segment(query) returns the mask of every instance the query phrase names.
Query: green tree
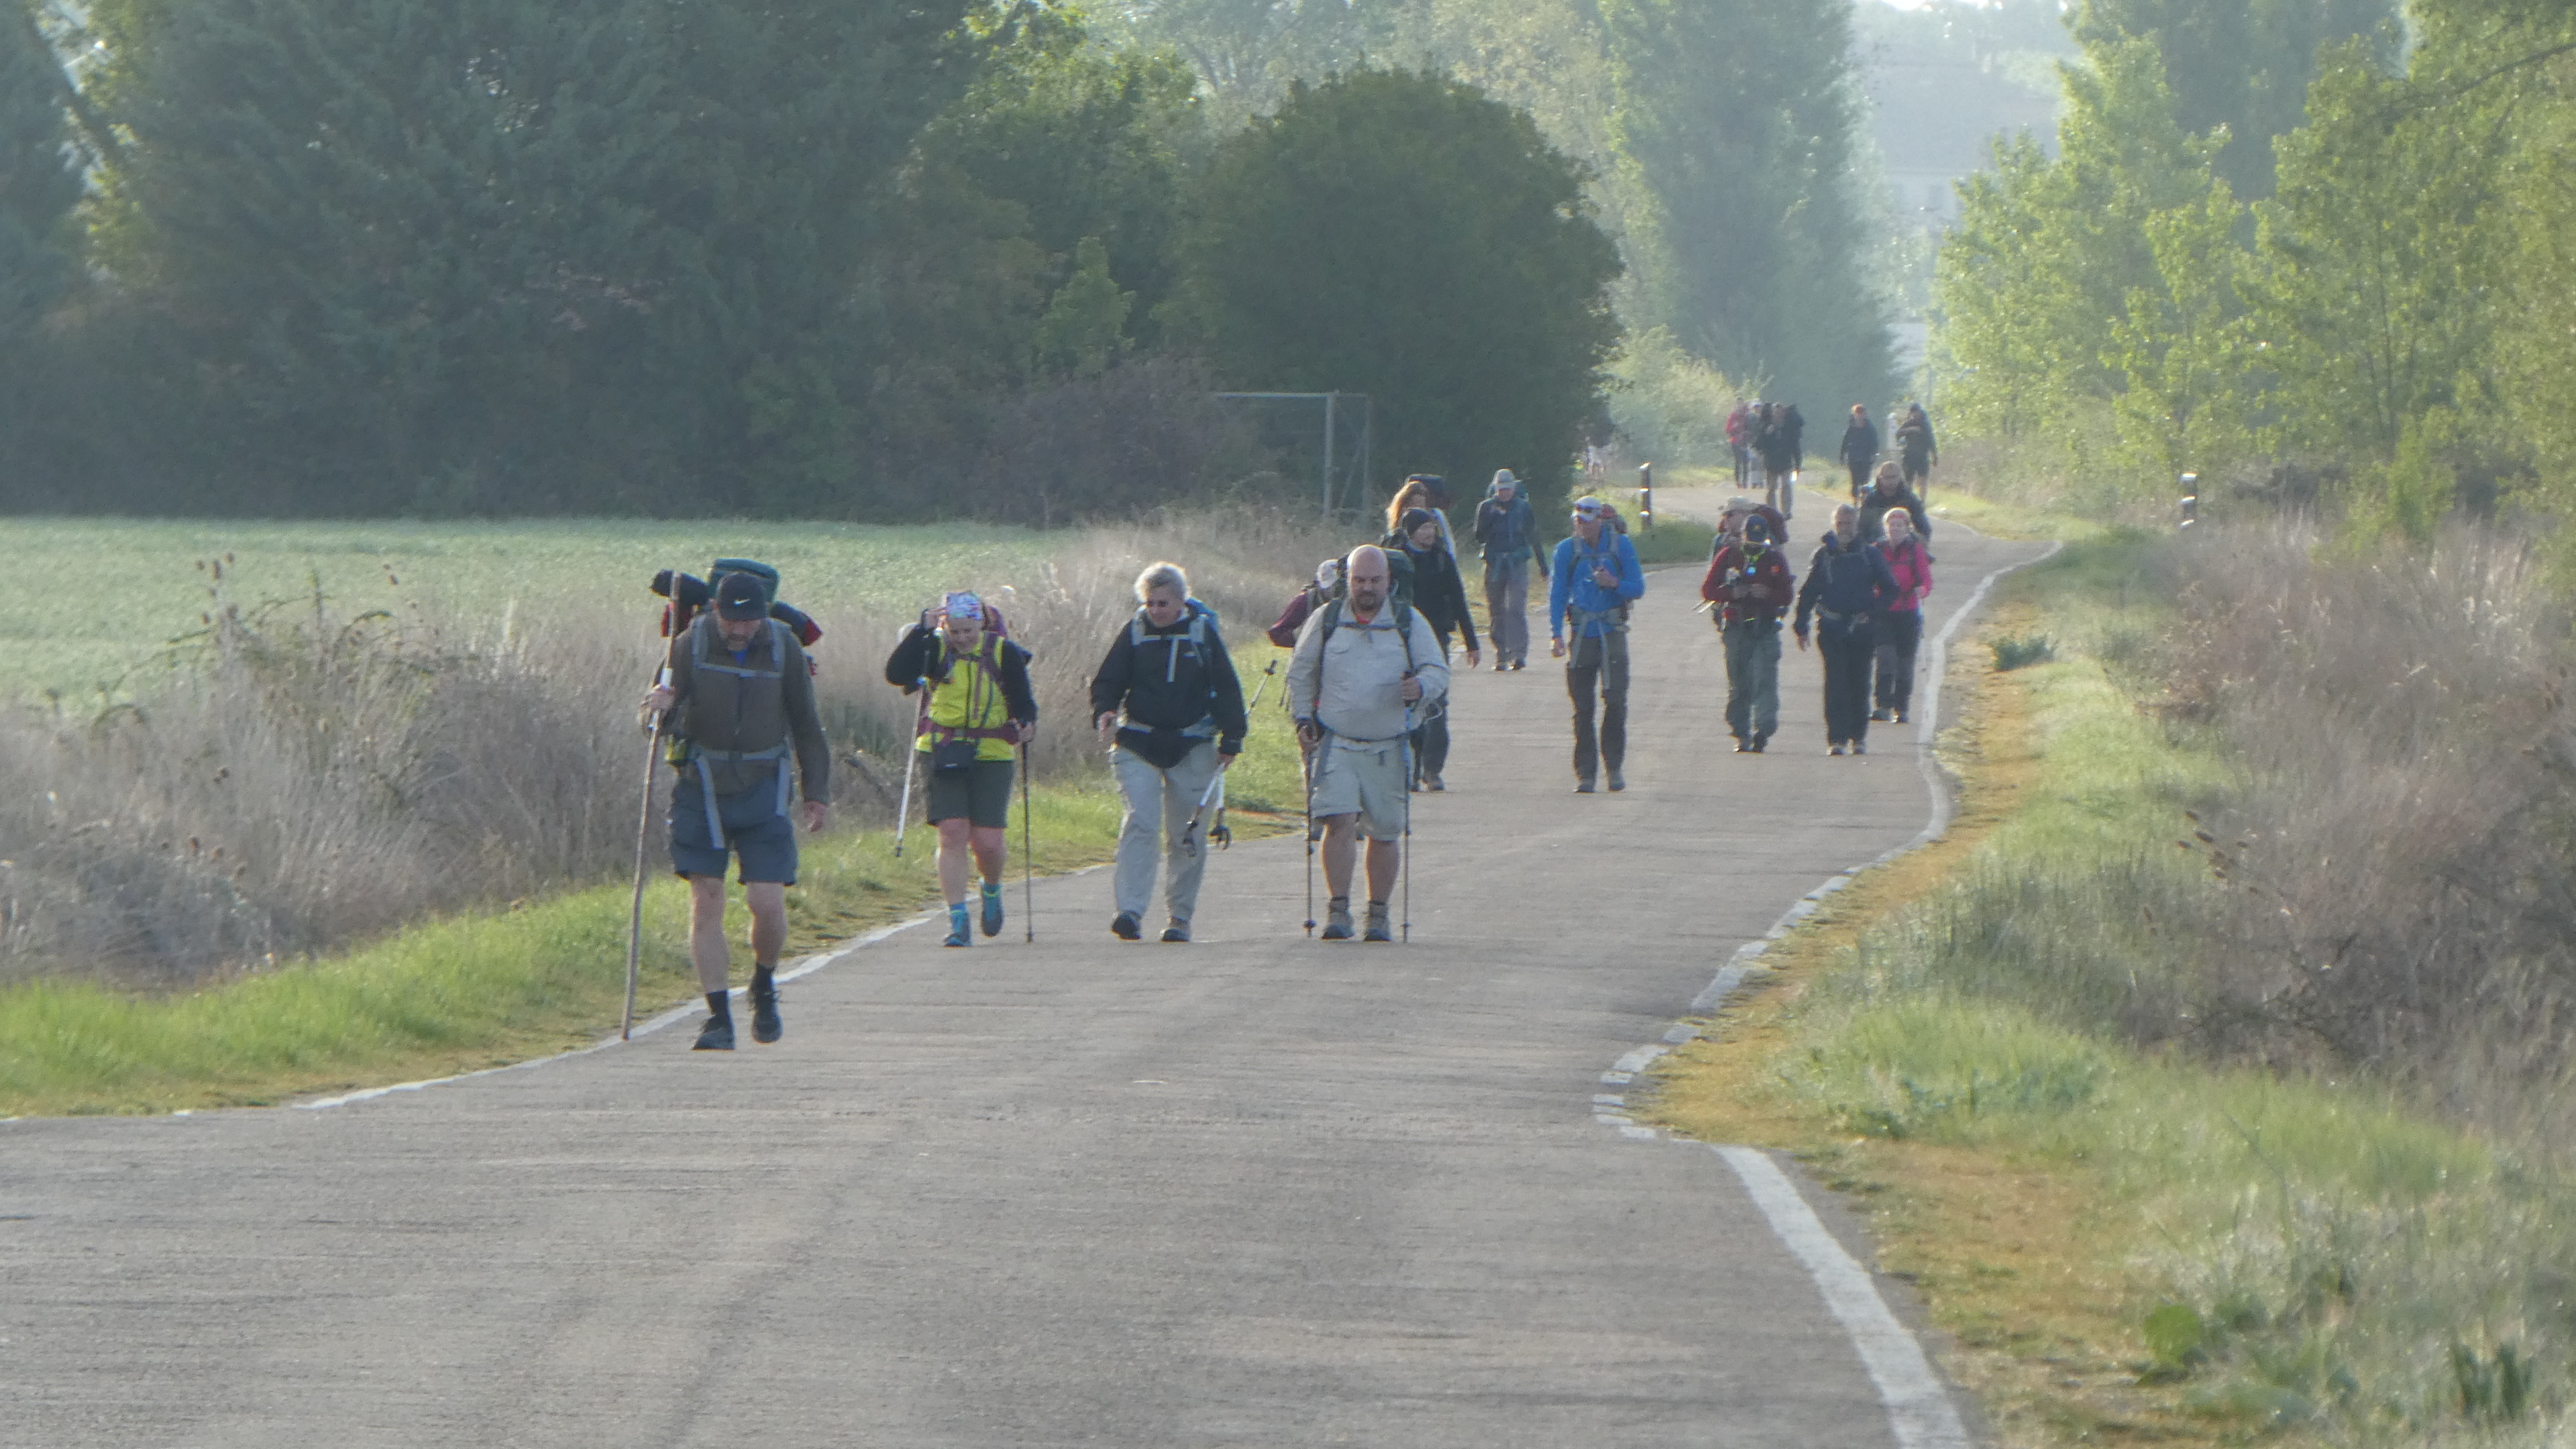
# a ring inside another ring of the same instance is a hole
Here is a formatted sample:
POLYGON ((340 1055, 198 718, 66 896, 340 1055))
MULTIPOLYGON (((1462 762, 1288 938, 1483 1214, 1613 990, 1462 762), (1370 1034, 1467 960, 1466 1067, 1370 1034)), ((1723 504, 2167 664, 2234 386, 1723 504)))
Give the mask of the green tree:
POLYGON ((224 389, 223 402, 258 421, 251 454, 291 489, 264 506, 322 511, 657 506, 721 505, 764 512, 831 506, 844 494, 865 381, 882 348, 882 314, 866 283, 886 181, 927 119, 967 78, 951 33, 965 0, 791 0, 754 9, 661 6, 637 1, 198 0, 160 13, 137 6, 114 20, 133 47, 107 75, 129 143, 112 180, 108 255, 127 283, 184 326, 181 354, 224 389))
POLYGON ((53 52, 22 0, 0 0, 0 496, 12 492, 11 482, 27 464, 28 430, 38 420, 29 407, 38 385, 52 374, 52 345, 40 326, 73 285, 78 265, 69 220, 83 185, 64 98, 64 81, 53 52))
POLYGON ((2237 195, 2254 199, 2272 194, 2272 140, 2300 125, 2321 49, 2363 37, 2381 63, 2393 62, 2398 35, 2398 0, 2085 0, 2073 23, 2078 40, 2103 46, 2127 37, 2155 42, 2179 129, 2197 135, 2226 132, 2215 166, 2237 195))
POLYGON ((1603 0, 1614 101, 1610 125, 1635 292, 1631 324, 1667 327, 1684 348, 1734 377, 1768 376, 1775 394, 1809 403, 1883 397, 1895 387, 1889 303, 1864 275, 1876 239, 1852 180, 1860 116, 1852 68, 1850 6, 1835 0, 1603 0))
POLYGON ((1413 73, 1364 71, 1312 88, 1297 85, 1278 112, 1222 143, 1189 193, 1178 320, 1231 384, 1265 389, 1368 392, 1376 405, 1375 457, 1382 471, 1480 478, 1505 465, 1557 490, 1601 394, 1601 368, 1618 336, 1607 291, 1620 270, 1615 249, 1590 218, 1581 169, 1547 144, 1530 118, 1459 82, 1413 73))
POLYGON ((2288 440, 2322 453, 2389 462, 2412 421, 2441 408, 2473 418, 2494 408, 2491 343, 2509 233, 2488 224, 2509 150, 2505 94, 2495 93, 2435 107, 2420 104, 2432 78, 2391 76, 2361 45, 2337 51, 2310 93, 2309 123, 2279 142, 2277 196, 2259 208, 2262 278, 2257 309, 2264 342, 2280 377, 2279 396, 2288 440))

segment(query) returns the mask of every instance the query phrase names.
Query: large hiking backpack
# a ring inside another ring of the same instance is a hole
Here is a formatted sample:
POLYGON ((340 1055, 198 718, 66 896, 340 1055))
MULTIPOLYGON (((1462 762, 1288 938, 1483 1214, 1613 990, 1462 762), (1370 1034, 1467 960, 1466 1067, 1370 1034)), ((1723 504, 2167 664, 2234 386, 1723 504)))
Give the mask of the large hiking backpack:
MULTIPOLYGON (((699 612, 712 603, 716 584, 728 573, 745 573, 759 581, 771 618, 787 625, 801 644, 809 649, 822 637, 822 630, 808 614, 777 599, 781 576, 775 568, 746 558, 717 558, 705 578, 669 570, 657 571, 649 586, 653 593, 668 600, 662 613, 661 632, 664 638, 676 638, 686 630, 699 612)), ((809 672, 819 667, 809 658, 809 672)))

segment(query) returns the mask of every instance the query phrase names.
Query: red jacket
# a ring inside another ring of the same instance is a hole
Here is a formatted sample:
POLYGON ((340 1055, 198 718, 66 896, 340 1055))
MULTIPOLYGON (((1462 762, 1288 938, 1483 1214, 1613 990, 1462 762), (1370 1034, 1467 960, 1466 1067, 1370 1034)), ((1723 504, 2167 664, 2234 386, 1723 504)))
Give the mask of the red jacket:
POLYGON ((1920 538, 1909 538, 1901 550, 1891 542, 1882 542, 1875 546, 1885 559, 1900 590, 1899 597, 1887 606, 1890 610, 1919 610, 1922 600, 1933 589, 1932 558, 1920 538))
POLYGON ((1766 547, 1751 564, 1750 577, 1740 577, 1746 566, 1746 553, 1741 543, 1729 542, 1716 553, 1701 589, 1702 598, 1718 604, 1721 622, 1777 622, 1795 600, 1794 578, 1780 548, 1766 547))
POLYGON ((1278 620, 1266 631, 1269 638, 1279 648, 1295 648, 1299 632, 1316 605, 1317 595, 1313 588, 1303 589, 1289 601, 1278 620))

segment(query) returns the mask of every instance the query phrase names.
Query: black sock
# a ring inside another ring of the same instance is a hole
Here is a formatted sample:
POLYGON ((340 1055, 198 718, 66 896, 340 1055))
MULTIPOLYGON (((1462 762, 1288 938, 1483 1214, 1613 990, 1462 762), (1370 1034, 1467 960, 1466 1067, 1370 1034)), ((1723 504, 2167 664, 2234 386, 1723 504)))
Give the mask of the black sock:
POLYGON ((774 977, 775 963, 760 964, 756 962, 750 988, 755 992, 765 992, 774 991, 775 983, 774 977))
POLYGON ((720 990, 706 994, 711 1020, 730 1022, 729 992, 720 990))

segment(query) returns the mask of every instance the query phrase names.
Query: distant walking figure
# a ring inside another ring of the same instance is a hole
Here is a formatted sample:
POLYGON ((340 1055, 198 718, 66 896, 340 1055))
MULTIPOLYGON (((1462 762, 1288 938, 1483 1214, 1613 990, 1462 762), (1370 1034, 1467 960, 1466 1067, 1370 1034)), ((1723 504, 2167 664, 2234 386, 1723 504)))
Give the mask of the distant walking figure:
POLYGON ((1854 404, 1838 452, 1849 470, 1852 499, 1858 503, 1883 446, 1878 428, 1864 405, 1854 404))
POLYGON ((1537 553, 1534 512, 1511 469, 1496 472, 1486 498, 1479 504, 1472 530, 1483 560, 1483 583, 1496 671, 1525 668, 1529 641, 1526 612, 1532 568, 1546 578, 1546 566, 1537 553))
POLYGON ((1723 537, 1702 585, 1702 598, 1714 604, 1724 647, 1728 686, 1726 718, 1738 752, 1761 753, 1777 727, 1781 618, 1794 599, 1794 578, 1775 542, 1772 519, 1748 509, 1733 537, 1723 537))
POLYGON ((1928 492, 1929 471, 1937 461, 1937 448, 1932 427, 1920 403, 1910 405, 1907 415, 1896 430, 1896 442, 1900 451, 1902 476, 1907 483, 1919 485, 1919 491, 1928 492))
POLYGON ((1886 561, 1899 593, 1880 614, 1874 651, 1875 678, 1873 720, 1907 723, 1923 624, 1922 601, 1933 589, 1932 555, 1914 532, 1912 517, 1904 509, 1892 509, 1884 515, 1885 537, 1875 548, 1886 561))

